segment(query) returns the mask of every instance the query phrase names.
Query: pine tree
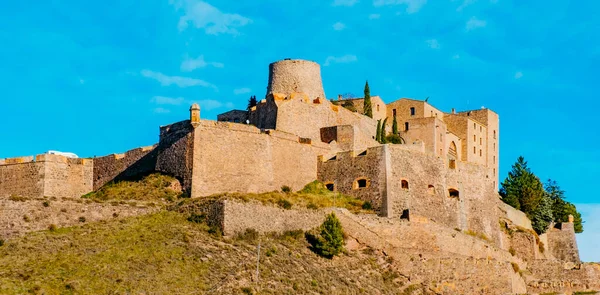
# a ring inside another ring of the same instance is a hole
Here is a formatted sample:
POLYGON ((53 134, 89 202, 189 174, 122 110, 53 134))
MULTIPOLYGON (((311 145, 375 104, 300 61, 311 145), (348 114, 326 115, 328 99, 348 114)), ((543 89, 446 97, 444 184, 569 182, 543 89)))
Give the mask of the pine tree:
POLYGON ((542 196, 542 197, 535 211, 534 210, 531 214, 532 227, 537 232, 535 233, 542 234, 547 231, 550 224, 553 220, 552 201, 549 196, 546 194, 542 196))
POLYGON ((382 124, 380 132, 381 132, 380 137, 380 143, 384 144, 387 143, 386 136, 387 135, 386 130, 387 118, 385 118, 382 124))
POLYGON ((519 182, 525 173, 529 173, 526 162, 523 157, 519 157, 517 161, 513 166, 507 177, 501 185, 500 194, 502 196, 502 200, 506 203, 517 209, 521 209, 518 190, 519 186, 519 182))
POLYGON ((364 88, 364 102, 363 111, 366 116, 373 118, 373 114, 371 100, 370 91, 368 83, 368 81, 367 81, 364 88))
POLYGON ((392 134, 396 135, 400 134, 398 132, 398 127, 396 115, 394 113, 393 117, 392 128, 392 134))
POLYGON ((556 223, 568 222, 568 216, 571 215, 574 217, 574 224, 575 232, 579 233, 583 232, 583 228, 581 214, 577 210, 575 205, 565 200, 564 192, 557 183, 557 182, 550 179, 545 183, 545 190, 547 194, 551 201, 552 211, 554 219, 556 223))
POLYGON ((336 255, 337 255, 343 251, 344 238, 343 237, 343 231, 341 223, 334 213, 327 215, 326 220, 321 225, 318 232, 311 231, 304 234, 307 240, 311 245, 313 251, 322 256, 327 258, 331 258, 336 255))
POLYGON ((378 120, 377 121, 376 137, 376 141, 380 143, 381 143, 381 119, 380 119, 378 120))
POLYGON ((248 102, 247 109, 249 112, 251 108, 257 105, 257 101, 256 96, 251 96, 248 102))

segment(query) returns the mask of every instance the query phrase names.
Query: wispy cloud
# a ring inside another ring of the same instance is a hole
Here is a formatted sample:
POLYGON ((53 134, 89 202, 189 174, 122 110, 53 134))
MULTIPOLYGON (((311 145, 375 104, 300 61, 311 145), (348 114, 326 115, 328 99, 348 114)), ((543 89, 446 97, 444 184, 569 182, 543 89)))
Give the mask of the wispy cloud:
POLYGON ((519 79, 523 77, 523 73, 520 71, 519 71, 515 73, 514 77, 515 79, 519 79))
POLYGON ((170 110, 160 107, 158 107, 153 109, 153 112, 159 114, 163 114, 170 113, 170 110))
POLYGON ((178 97, 174 98, 172 97, 158 96, 154 96, 150 101, 160 105, 180 105, 185 102, 185 99, 182 97, 178 97))
POLYGON ((459 12, 461 11, 468 6, 476 2, 478 0, 464 0, 460 6, 455 10, 459 12))
POLYGON ((238 14, 232 13, 226 13, 222 12, 217 8, 203 1, 197 0, 170 0, 170 2, 178 10, 184 10, 184 15, 180 17, 178 27, 180 31, 187 29, 190 23, 195 27, 204 30, 206 34, 216 35, 221 34, 231 34, 236 35, 240 33, 236 29, 250 24, 252 20, 238 14))
POLYGON ((466 30, 469 31, 473 30, 477 28, 485 27, 487 24, 488 23, 484 20, 477 19, 476 17, 472 17, 466 24, 466 30))
POLYGON ((439 49, 440 47, 440 45, 437 39, 429 39, 431 40, 426 40, 426 42, 430 48, 435 49, 439 49))
POLYGON ((334 0, 332 4, 332 6, 352 6, 359 2, 358 0, 334 0))
POLYGON ((417 12, 426 4, 427 0, 374 0, 373 5, 377 7, 379 6, 396 5, 405 5, 407 6, 406 11, 408 13, 415 13, 417 12))
POLYGON ((206 62, 203 55, 198 56, 200 57, 194 58, 186 57, 186 58, 182 63, 180 67, 181 71, 188 72, 190 72, 198 68, 203 68, 207 66, 208 65, 218 68, 222 68, 225 66, 221 63, 217 62, 206 62))
POLYGON ((229 102, 222 102, 217 100, 209 99, 203 99, 205 100, 193 101, 200 105, 201 109, 208 110, 210 110, 222 108, 226 107, 227 108, 232 108, 234 107, 233 103, 229 102))
POLYGON ((141 75, 147 78, 149 78, 157 81, 163 86, 177 85, 177 86, 182 88, 195 86, 210 87, 216 89, 216 86, 210 83, 203 80, 193 78, 177 76, 169 76, 159 72, 156 72, 146 69, 141 71, 141 75))
POLYGON ((242 88, 234 89, 234 91, 233 91, 235 95, 237 95, 249 93, 251 92, 251 89, 246 87, 242 88))
POLYGON ((370 14, 369 17, 369 19, 378 19, 380 18, 380 14, 370 14))
POLYGON ((348 63, 357 61, 357 56, 348 54, 343 56, 338 57, 332 56, 327 57, 326 62, 325 60, 324 66, 328 66, 333 63, 348 63))
POLYGON ((337 22, 332 26, 334 30, 339 31, 340 31, 346 28, 345 24, 344 24, 340 22, 337 22))

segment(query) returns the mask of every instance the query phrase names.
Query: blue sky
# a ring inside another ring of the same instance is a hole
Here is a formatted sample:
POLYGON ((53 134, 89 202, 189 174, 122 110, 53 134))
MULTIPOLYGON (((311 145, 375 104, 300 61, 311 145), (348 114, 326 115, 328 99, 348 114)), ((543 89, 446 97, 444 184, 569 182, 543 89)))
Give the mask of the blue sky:
POLYGON ((51 150, 71 151, 83 156, 103 155, 155 143, 158 139, 158 126, 185 119, 190 102, 200 102, 203 118, 215 119, 217 114, 232 108, 244 108, 250 95, 265 96, 269 63, 287 57, 313 60, 321 64, 325 91, 330 99, 341 93, 361 95, 364 81, 368 79, 372 93, 389 102, 401 97, 425 99, 443 111, 474 109, 484 106, 495 110, 501 117, 500 173, 504 176, 519 155, 525 156, 534 172, 543 179, 554 178, 566 192, 567 198, 580 206, 584 214, 586 232, 578 237, 583 259, 600 261, 600 221, 600 199, 593 185, 600 171, 599 134, 596 126, 597 110, 600 106, 596 89, 600 62, 600 20, 592 16, 600 5, 594 1, 423 0, 229 1, 168 0, 139 2, 130 0, 108 1, 3 1, 0 5, 0 111, 1 157, 31 155, 51 150))

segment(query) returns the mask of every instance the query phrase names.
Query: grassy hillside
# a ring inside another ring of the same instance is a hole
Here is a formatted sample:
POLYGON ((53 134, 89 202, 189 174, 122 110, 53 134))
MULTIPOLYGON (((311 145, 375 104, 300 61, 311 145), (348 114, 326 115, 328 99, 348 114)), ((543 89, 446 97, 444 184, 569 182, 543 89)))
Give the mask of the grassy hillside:
POLYGON ((372 251, 364 250, 355 250, 330 260, 317 256, 308 249, 302 234, 291 234, 258 238, 252 234, 232 239, 226 239, 210 234, 206 225, 186 221, 187 216, 179 213, 164 211, 156 214, 98 223, 92 223, 77 227, 30 233, 23 237, 5 242, 0 249, 0 294, 22 294, 26 293, 49 294, 309 294, 397 294, 403 284, 395 272, 386 269, 387 262, 372 251), (261 247, 260 279, 256 281, 256 250, 260 240, 261 247))

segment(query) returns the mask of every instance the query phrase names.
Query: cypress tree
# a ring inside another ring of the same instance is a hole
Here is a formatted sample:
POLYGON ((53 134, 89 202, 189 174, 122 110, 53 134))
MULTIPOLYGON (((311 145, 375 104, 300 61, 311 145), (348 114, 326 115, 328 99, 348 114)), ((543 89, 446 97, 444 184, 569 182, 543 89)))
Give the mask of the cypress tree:
POLYGON ((370 91, 368 83, 368 81, 367 81, 364 88, 364 99, 363 114, 367 116, 373 118, 372 106, 371 101, 370 91))
POLYGON ((398 132, 398 126, 397 122, 396 115, 393 116, 392 129, 392 134, 396 135, 400 134, 398 132))
POLYGON ((247 109, 249 112, 251 108, 257 105, 257 101, 256 96, 251 96, 248 102, 247 109))
POLYGON ((377 121, 376 137, 376 141, 380 143, 381 143, 381 119, 380 119, 378 120, 377 121))
POLYGON ((382 124, 380 132, 381 132, 380 137, 380 143, 384 144, 387 143, 386 136, 386 130, 387 118, 385 118, 382 124))

